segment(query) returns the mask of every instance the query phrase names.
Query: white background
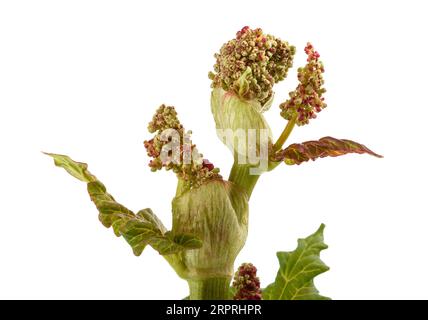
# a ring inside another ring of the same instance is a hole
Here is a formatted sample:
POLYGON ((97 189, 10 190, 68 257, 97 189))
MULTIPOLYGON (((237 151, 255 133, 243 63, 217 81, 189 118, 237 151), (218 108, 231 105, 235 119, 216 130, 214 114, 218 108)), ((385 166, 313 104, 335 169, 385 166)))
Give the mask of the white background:
POLYGON ((258 267, 263 287, 273 281, 277 270, 276 250, 294 250, 297 238, 309 235, 323 222, 327 225, 324 236, 330 247, 321 257, 332 269, 316 279, 316 284, 322 294, 337 299, 426 299, 428 259, 427 246, 428 214, 426 199, 427 170, 426 123, 428 119, 426 17, 425 1, 218 1, 1 1, 0 6, 0 109, 1 165, 0 188, 0 298, 57 298, 180 299, 187 295, 187 284, 179 279, 159 255, 149 248, 138 258, 134 257, 129 246, 98 222, 96 210, 86 193, 85 185, 58 168, 41 151, 65 153, 77 160, 87 162, 91 171, 101 179, 120 202, 134 210, 149 207, 170 227, 170 202, 175 192, 175 178, 171 172, 150 173, 142 141, 150 137, 145 128, 156 108, 162 103, 176 106, 183 124, 194 132, 194 143, 227 176, 233 158, 216 137, 209 105, 210 83, 206 75, 214 63, 213 54, 243 26, 260 27, 298 47, 294 67, 285 81, 277 85, 274 105, 266 116, 275 134, 279 135, 286 122, 279 116, 278 105, 296 85, 296 68, 305 62, 303 47, 310 40, 320 53, 326 69, 327 107, 311 125, 295 129, 289 142, 300 142, 328 135, 360 141, 386 157, 379 159, 365 155, 349 155, 289 167, 283 166, 262 177, 251 199, 250 231, 246 246, 237 259, 237 263, 250 261, 258 267))

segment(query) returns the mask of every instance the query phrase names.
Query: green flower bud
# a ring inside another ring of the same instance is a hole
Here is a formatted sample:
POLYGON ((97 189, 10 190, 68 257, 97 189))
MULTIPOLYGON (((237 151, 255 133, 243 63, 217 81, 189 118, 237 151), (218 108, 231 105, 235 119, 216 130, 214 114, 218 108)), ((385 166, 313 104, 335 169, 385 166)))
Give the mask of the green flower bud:
POLYGON ((203 245, 200 249, 188 250, 182 253, 182 260, 186 270, 185 279, 197 280, 208 278, 221 277, 230 278, 233 274, 233 264, 236 257, 242 248, 246 240, 248 228, 248 200, 246 194, 230 182, 219 180, 212 180, 198 187, 185 192, 175 197, 172 202, 173 220, 172 232, 175 234, 190 233, 202 239, 203 245))

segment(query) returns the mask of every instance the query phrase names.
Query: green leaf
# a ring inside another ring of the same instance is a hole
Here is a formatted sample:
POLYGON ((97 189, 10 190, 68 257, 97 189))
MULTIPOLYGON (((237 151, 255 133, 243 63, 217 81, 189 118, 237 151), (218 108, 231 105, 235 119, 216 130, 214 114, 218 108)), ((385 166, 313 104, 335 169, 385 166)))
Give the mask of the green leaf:
POLYGON ((200 248, 202 245, 202 241, 198 238, 190 234, 180 234, 173 237, 174 242, 186 248, 200 248))
POLYGON ((191 235, 177 235, 173 236, 170 232, 162 233, 157 227, 157 226, 149 222, 141 220, 134 219, 127 222, 126 225, 121 228, 121 233, 126 240, 131 246, 135 255, 139 257, 147 244, 151 245, 156 250, 162 255, 168 255, 191 249, 199 249, 202 245, 202 241, 199 239, 191 235))
POLYGON ((200 239, 188 234, 179 234, 171 235, 150 208, 144 209, 135 214, 124 206, 116 201, 107 191, 103 183, 101 182, 87 170, 87 164, 74 161, 69 156, 47 153, 46 154, 54 158, 55 165, 63 168, 69 173, 76 178, 87 183, 87 189, 91 199, 99 211, 99 220, 104 226, 108 228, 112 227, 116 236, 123 236, 132 248, 135 255, 139 256, 147 245, 150 245, 162 255, 177 253, 184 250, 201 248, 202 242, 200 239))
POLYGON ((289 165, 297 164, 297 165, 310 160, 316 160, 317 158, 330 157, 336 157, 350 153, 367 154, 377 157, 382 158, 382 156, 372 151, 362 144, 346 139, 337 139, 330 137, 324 137, 317 141, 309 141, 298 144, 293 144, 287 147, 286 149, 278 151, 274 156, 272 160, 275 161, 283 161, 289 165))
POLYGON ((95 180, 96 178, 90 174, 87 170, 87 164, 73 161, 72 159, 65 155, 49 153, 44 153, 47 155, 52 157, 56 166, 64 168, 69 174, 80 180, 84 182, 90 182, 95 180))
POLYGON ((140 210, 137 214, 138 217, 149 222, 153 225, 157 227, 162 233, 166 233, 168 231, 167 230, 160 220, 153 212, 150 208, 145 208, 147 209, 140 210))
POLYGON ((320 252, 328 247, 323 241, 323 237, 324 223, 315 233, 304 239, 299 239, 297 249, 291 252, 278 252, 277 255, 280 265, 280 267, 275 282, 269 285, 263 292, 263 299, 268 300, 328 300, 329 298, 320 295, 314 284, 314 277, 329 270, 329 267, 324 264, 320 258, 320 252))
POLYGON ((121 234, 132 248, 135 255, 140 256, 147 244, 152 241, 157 237, 162 237, 162 234, 158 232, 154 226, 149 223, 135 219, 132 219, 125 224, 121 228, 121 234))

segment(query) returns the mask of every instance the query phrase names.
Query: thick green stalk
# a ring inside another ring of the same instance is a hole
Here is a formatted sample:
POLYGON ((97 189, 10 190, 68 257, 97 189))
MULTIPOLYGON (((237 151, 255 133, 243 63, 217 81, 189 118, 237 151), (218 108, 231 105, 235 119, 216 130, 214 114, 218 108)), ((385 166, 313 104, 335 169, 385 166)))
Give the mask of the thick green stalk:
POLYGON ((188 280, 189 287, 190 291, 189 300, 230 300, 230 286, 231 278, 227 277, 215 277, 213 278, 202 279, 194 280, 188 280))
POLYGON ((260 176, 261 175, 250 174, 250 170, 251 166, 249 165, 239 164, 235 162, 230 172, 229 181, 237 185, 243 189, 247 193, 248 199, 250 198, 253 190, 260 176))
MULTIPOLYGON (((250 174, 250 170, 251 166, 247 165, 239 164, 235 162, 232 168, 230 173, 229 180, 239 186, 246 191, 249 199, 255 186, 260 176, 261 175, 254 175, 250 174)), ((296 114, 287 124, 280 136, 276 142, 273 147, 274 152, 280 150, 290 135, 295 126, 297 118, 296 114)), ((279 162, 269 163, 269 170, 271 170, 277 166, 279 162)))
MULTIPOLYGON (((296 114, 293 118, 288 121, 287 125, 274 145, 273 148, 274 153, 280 150, 290 135, 295 126, 297 118, 296 114)), ((269 161, 269 171, 270 171, 277 167, 281 162, 276 161, 276 162, 269 161)))
POLYGON ((274 151, 276 151, 280 150, 288 138, 292 131, 296 123, 297 118, 297 114, 293 116, 293 118, 288 121, 287 125, 284 129, 280 136, 274 145, 274 151))

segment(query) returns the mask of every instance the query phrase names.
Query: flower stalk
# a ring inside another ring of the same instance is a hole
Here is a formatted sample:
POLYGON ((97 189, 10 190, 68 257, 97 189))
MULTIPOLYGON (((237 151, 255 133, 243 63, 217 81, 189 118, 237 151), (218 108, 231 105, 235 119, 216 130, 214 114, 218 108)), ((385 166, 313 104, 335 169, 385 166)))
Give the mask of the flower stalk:
POLYGON ((245 191, 249 200, 255 187, 260 177, 260 175, 251 174, 249 170, 253 167, 249 165, 241 165, 235 162, 232 167, 230 173, 228 180, 241 188, 245 191))
POLYGON ((298 115, 296 114, 292 116, 292 117, 288 122, 277 141, 275 143, 273 147, 273 151, 275 152, 280 150, 287 140, 288 139, 296 124, 296 122, 298 115))

